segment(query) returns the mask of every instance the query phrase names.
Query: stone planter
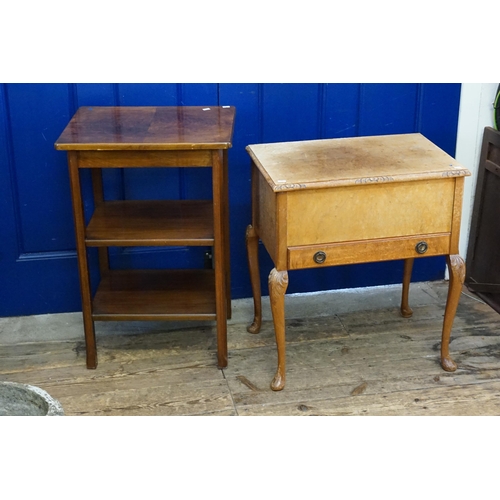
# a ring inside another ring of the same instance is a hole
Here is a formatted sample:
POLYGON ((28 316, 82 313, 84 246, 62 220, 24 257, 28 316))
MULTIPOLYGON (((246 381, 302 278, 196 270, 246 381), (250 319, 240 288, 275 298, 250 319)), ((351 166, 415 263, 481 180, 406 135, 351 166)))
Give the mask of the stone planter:
POLYGON ((62 407, 58 401, 54 399, 45 391, 37 387, 29 385, 11 382, 0 382, 0 416, 63 416, 64 414, 62 407))

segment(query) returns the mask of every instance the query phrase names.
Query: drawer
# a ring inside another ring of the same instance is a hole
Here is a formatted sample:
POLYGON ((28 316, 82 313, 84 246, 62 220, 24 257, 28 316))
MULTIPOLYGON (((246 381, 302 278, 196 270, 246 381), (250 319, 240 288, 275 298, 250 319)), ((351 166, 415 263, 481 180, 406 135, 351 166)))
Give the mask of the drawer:
POLYGON ((420 181, 366 184, 320 189, 306 189, 289 192, 287 202, 287 247, 324 243, 343 242, 428 234, 451 233, 455 183, 454 179, 446 178, 420 181))
POLYGON ((440 234, 416 235, 408 237, 386 238, 360 241, 288 247, 288 270, 359 263, 383 261, 450 254, 450 244, 451 238, 450 233, 440 234))

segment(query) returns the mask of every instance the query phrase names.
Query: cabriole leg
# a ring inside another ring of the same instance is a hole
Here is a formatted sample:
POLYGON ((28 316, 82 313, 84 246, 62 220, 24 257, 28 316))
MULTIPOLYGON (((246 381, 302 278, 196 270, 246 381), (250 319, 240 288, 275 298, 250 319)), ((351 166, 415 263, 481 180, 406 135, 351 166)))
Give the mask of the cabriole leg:
POLYGON ((271 389, 275 391, 283 390, 285 384, 285 371, 286 367, 285 352, 285 310, 284 306, 285 300, 285 294, 288 284, 288 275, 287 271, 277 271, 274 267, 269 276, 269 287, 271 307, 273 318, 278 355, 278 365, 276 373, 271 384, 271 389))
POLYGON ((463 259, 458 255, 450 255, 446 257, 450 276, 448 295, 444 317, 441 346, 441 364, 443 369, 450 372, 455 371, 457 367, 456 363, 452 360, 449 354, 449 343, 451 331, 457 308, 465 277, 465 264, 463 259))
POLYGON ((409 289, 411 280, 412 270, 414 262, 414 258, 404 259, 403 284, 402 288, 401 311, 401 315, 406 318, 412 317, 413 312, 409 304, 409 289))
POLYGON ((258 256, 258 244, 259 238, 253 226, 249 225, 246 232, 246 244, 249 269, 254 305, 254 319, 252 324, 247 327, 247 331, 254 334, 259 333, 261 328, 262 318, 261 291, 258 256))

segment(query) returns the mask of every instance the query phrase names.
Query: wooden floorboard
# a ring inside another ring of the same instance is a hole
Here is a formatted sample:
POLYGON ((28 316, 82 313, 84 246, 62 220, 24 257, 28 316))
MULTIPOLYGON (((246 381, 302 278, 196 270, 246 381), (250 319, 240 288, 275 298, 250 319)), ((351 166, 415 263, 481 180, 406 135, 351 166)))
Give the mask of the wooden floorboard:
POLYGON ((439 353, 446 287, 437 285, 432 303, 415 307, 412 319, 402 318, 395 307, 353 312, 336 312, 333 303, 331 316, 287 320, 287 381, 284 391, 272 392, 269 385, 276 369, 276 349, 272 322, 265 321, 259 334, 251 335, 242 323, 228 325, 229 364, 225 370, 216 369, 216 327, 206 325, 163 331, 160 325, 144 333, 121 333, 119 325, 112 333, 97 334, 99 364, 97 370, 86 370, 84 340, 38 341, 0 345, 0 379, 39 386, 60 401, 67 415, 185 416, 189 415, 226 416, 329 415, 500 415, 500 315, 472 296, 462 294, 452 333, 450 350, 459 367, 455 373, 444 372, 439 365, 439 353))

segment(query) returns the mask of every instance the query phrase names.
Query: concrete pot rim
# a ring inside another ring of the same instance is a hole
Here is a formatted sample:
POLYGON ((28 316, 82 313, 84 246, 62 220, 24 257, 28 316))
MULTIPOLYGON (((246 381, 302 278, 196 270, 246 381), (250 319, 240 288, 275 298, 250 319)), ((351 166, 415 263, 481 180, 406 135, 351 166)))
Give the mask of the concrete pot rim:
POLYGON ((46 391, 36 386, 21 383, 6 381, 0 381, 0 387, 3 386, 11 387, 12 389, 17 390, 21 393, 25 392, 26 393, 36 394, 40 398, 47 403, 48 408, 47 413, 43 416, 64 416, 64 412, 62 407, 60 403, 55 399, 49 395, 46 391))

